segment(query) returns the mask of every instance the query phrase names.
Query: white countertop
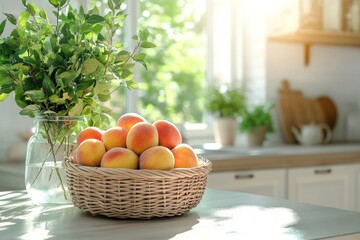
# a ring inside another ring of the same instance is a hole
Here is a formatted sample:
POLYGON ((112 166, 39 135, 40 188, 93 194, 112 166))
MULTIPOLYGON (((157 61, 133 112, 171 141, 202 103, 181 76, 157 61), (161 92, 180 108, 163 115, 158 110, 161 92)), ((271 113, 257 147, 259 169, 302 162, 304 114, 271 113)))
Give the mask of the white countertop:
POLYGON ((83 212, 71 205, 47 206, 38 206, 31 203, 24 191, 18 191, 0 192, 0 235, 2 240, 25 239, 59 239, 64 240, 97 239, 156 240, 164 240, 171 239, 175 240, 204 239, 208 240, 217 239, 296 239, 317 239, 339 236, 335 239, 359 239, 360 233, 360 213, 325 207, 321 207, 272 198, 236 192, 207 189, 203 198, 198 206, 182 216, 144 220, 123 220, 91 215, 83 212))
POLYGON ((238 157, 258 156, 291 155, 323 154, 334 153, 354 152, 355 151, 360 152, 360 142, 351 142, 349 143, 336 143, 317 145, 309 145, 287 144, 281 144, 273 146, 269 146, 255 147, 250 148, 237 146, 225 146, 223 147, 217 144, 211 143, 205 144, 198 146, 193 146, 198 154, 203 155, 210 160, 226 159, 238 157))

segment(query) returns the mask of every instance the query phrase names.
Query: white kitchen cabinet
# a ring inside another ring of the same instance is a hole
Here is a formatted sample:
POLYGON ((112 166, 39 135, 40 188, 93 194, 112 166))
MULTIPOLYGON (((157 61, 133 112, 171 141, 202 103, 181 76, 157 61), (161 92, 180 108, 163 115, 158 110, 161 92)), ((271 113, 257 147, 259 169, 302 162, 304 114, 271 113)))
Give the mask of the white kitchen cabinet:
POLYGON ((14 163, 10 164, 0 163, 0 191, 13 190, 24 190, 25 188, 24 176, 25 172, 24 167, 25 169, 25 164, 23 163, 14 163))
POLYGON ((360 164, 359 164, 355 166, 356 187, 355 194, 356 200, 356 210, 359 211, 360 211, 360 164))
POLYGON ((312 167, 290 168, 288 171, 288 199, 311 204, 326 206, 351 210, 356 210, 356 170, 359 165, 339 165, 317 166, 312 167))
POLYGON ((213 188, 229 190, 238 191, 262 195, 280 198, 286 198, 286 169, 272 169, 270 170, 239 171, 218 172, 210 173, 208 179, 207 186, 213 188))

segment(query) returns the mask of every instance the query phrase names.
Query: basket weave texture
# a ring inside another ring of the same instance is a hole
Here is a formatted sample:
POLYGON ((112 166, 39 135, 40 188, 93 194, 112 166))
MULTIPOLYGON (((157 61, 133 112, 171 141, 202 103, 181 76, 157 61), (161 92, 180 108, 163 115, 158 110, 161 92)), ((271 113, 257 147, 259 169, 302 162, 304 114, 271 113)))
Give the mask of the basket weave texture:
POLYGON ((73 204, 84 212, 88 212, 94 215, 103 215, 108 217, 121 218, 143 218, 162 217, 180 215, 194 208, 200 201, 205 190, 208 173, 211 171, 211 162, 199 156, 200 166, 192 168, 180 168, 166 171, 158 170, 136 170, 116 168, 103 168, 82 166, 74 163, 69 159, 64 161, 63 164, 67 177, 67 183, 69 191, 71 195, 73 204))

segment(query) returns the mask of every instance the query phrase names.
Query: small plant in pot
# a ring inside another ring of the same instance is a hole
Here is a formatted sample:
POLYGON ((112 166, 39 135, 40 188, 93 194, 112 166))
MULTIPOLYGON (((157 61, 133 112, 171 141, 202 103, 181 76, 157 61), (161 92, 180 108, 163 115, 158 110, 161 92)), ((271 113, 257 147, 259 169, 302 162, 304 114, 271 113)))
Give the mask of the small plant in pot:
POLYGON ((111 99, 111 93, 122 87, 135 88, 137 84, 132 81, 134 64, 139 63, 146 67, 144 48, 155 47, 148 40, 149 34, 147 30, 139 31, 138 35, 134 36, 135 47, 129 51, 124 48, 124 44, 116 40, 118 31, 122 31, 125 14, 121 8, 123 0, 107 0, 109 11, 102 16, 96 7, 86 12, 83 7, 76 9, 70 5, 70 0, 47 0, 54 10, 50 13, 55 15, 55 22, 51 23, 47 12, 43 9, 39 9, 36 5, 25 0, 21 0, 24 9, 17 18, 11 14, 5 13, 6 19, 0 23, 0 101, 4 100, 12 93, 17 104, 21 109, 20 114, 36 119, 36 132, 29 141, 26 162, 26 188, 34 201, 40 203, 51 203, 68 202, 65 179, 61 167, 63 157, 71 154, 75 135, 80 130, 79 122, 83 121, 85 126, 105 127, 116 114, 101 104, 111 99), (7 23, 11 24, 13 29, 9 36, 5 37, 1 36, 7 23))
POLYGON ((273 122, 271 112, 274 106, 271 104, 264 104, 260 105, 257 105, 251 108, 247 107, 242 116, 239 126, 239 131, 242 133, 246 133, 248 145, 252 147, 257 146, 261 146, 265 139, 266 133, 270 133, 274 132, 273 122))
POLYGON ((209 89, 208 94, 208 99, 206 105, 207 110, 214 116, 214 127, 215 141, 220 144, 229 146, 234 145, 235 142, 238 122, 238 117, 243 113, 245 106, 246 100, 245 93, 244 89, 220 87, 213 86, 209 89))

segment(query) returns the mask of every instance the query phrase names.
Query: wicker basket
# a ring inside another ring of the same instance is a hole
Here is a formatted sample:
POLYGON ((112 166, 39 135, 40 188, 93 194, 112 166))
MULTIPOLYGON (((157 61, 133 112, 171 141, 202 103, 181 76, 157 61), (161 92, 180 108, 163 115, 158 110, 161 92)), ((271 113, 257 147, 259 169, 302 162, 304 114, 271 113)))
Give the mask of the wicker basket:
POLYGON ((160 217, 180 215, 188 211, 194 207, 200 202, 206 186, 207 176, 211 169, 211 162, 199 156, 199 158, 202 162, 199 167, 191 168, 180 168, 167 171, 155 170, 138 170, 107 168, 88 167, 75 164, 69 160, 65 160, 63 164, 67 177, 67 183, 72 199, 73 204, 80 209, 93 215, 103 215, 108 217, 123 218, 143 218, 160 217))

